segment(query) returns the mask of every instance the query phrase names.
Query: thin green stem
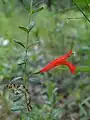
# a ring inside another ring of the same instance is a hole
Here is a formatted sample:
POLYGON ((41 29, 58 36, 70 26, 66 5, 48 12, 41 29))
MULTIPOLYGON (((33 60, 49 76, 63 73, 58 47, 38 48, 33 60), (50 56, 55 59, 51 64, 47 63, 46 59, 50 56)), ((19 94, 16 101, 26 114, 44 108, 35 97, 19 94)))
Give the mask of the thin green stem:
MULTIPOLYGON (((27 33, 27 39, 26 44, 25 57, 25 61, 24 74, 24 81, 25 91, 27 88, 27 79, 28 81, 27 74, 27 67, 28 57, 27 59, 28 55, 28 45, 29 37, 29 33, 27 33)), ((25 100, 26 102, 27 108, 28 110, 27 100, 28 102, 26 91, 25 93, 25 100)))
POLYGON ((65 19, 76 20, 81 20, 85 18, 83 17, 62 17, 59 19, 65 19))
POLYGON ((85 0, 85 2, 88 8, 89 8, 89 5, 87 0, 85 0))
MULTIPOLYGON (((27 33, 27 39, 26 43, 25 56, 25 67, 24 69, 25 75, 23 76, 27 76, 27 68, 28 56, 28 45, 29 37, 29 33, 27 33)), ((26 87, 27 81, 26 77, 24 79, 25 88, 26 87)))
POLYGON ((90 24, 90 20, 89 19, 79 6, 76 4, 75 0, 73 0, 73 1, 75 5, 83 15, 87 20, 90 24))
MULTIPOLYGON (((26 44, 25 51, 25 61, 24 74, 24 81, 25 91, 27 89, 27 83, 28 79, 27 74, 27 70, 28 56, 28 50, 29 36, 29 31, 27 34, 26 44)), ((32 12, 32 0, 31 0, 30 9, 29 19, 29 23, 27 24, 30 24, 32 12)), ((25 99, 27 107, 28 112, 29 111, 27 102, 28 100, 26 91, 25 94, 25 99)))

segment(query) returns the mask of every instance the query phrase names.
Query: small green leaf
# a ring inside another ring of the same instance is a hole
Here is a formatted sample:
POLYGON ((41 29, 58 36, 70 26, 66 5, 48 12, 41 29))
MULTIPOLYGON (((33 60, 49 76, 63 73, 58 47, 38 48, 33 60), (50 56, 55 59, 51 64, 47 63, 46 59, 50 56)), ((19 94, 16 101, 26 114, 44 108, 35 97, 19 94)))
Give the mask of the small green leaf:
POLYGON ((25 48, 24 44, 19 41, 14 40, 14 42, 20 45, 24 48, 25 48))
POLYGON ((30 32, 34 26, 35 24, 33 20, 28 26, 28 32, 30 32))
POLYGON ((16 82, 16 81, 23 80, 23 78, 21 77, 16 77, 10 81, 10 84, 12 84, 16 82))
POLYGON ((17 102, 17 101, 21 100, 21 98, 25 95, 22 94, 23 95, 18 94, 20 95, 16 95, 15 98, 14 100, 13 98, 13 102, 17 102))
POLYGON ((33 14, 40 11, 44 9, 44 7, 40 7, 40 8, 33 10, 32 9, 32 14, 33 14))
POLYGON ((81 66, 77 67, 77 70, 75 71, 80 72, 90 72, 90 67, 88 66, 81 66))
POLYGON ((28 81, 32 84, 41 84, 41 81, 37 79, 31 79, 28 81))
POLYGON ((11 111, 20 111, 24 109, 24 107, 19 105, 17 106, 16 106, 12 108, 11 107, 11 111))
POLYGON ((28 46, 28 49, 32 46, 40 43, 38 40, 37 42, 33 43, 28 46))
POLYGON ((27 32, 28 33, 29 32, 28 29, 22 26, 19 26, 19 28, 23 31, 27 32))
POLYGON ((23 0, 23 3, 25 8, 29 13, 30 9, 30 0, 23 0))
POLYGON ((80 114, 84 115, 83 114, 86 116, 87 116, 87 112, 83 107, 82 105, 79 105, 80 110, 80 114))
POLYGON ((20 62, 22 63, 18 63, 18 65, 22 65, 26 63, 24 62, 20 62))
POLYGON ((86 1, 89 5, 90 4, 90 0, 76 0, 74 1, 78 4, 86 5, 86 1))
POLYGON ((52 97, 53 93, 52 95, 54 87, 54 86, 53 82, 48 82, 47 84, 47 88, 48 96, 49 100, 52 100, 52 97))

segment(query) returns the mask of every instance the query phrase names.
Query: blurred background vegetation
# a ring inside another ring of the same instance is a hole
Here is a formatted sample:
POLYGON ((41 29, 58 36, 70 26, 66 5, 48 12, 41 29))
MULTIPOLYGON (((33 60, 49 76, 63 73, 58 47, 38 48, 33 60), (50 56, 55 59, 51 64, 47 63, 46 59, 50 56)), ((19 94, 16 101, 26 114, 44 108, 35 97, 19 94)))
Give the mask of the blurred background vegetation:
MULTIPOLYGON (((22 108, 23 100, 20 99, 13 103, 13 99, 17 97, 10 93, 11 91, 6 88, 7 84, 13 79, 17 77, 23 77, 23 68, 21 65, 17 65, 24 59, 24 52, 23 48, 16 44, 13 40, 19 40, 25 44, 26 37, 26 33, 22 31, 17 27, 22 26, 27 26, 28 20, 29 18, 27 10, 31 0, 0 0, 0 119, 5 120, 90 120, 90 72, 89 72, 86 72, 87 67, 80 72, 79 72, 74 75, 72 75, 66 67, 58 67, 42 75, 36 75, 32 77, 28 80, 30 95, 31 93, 32 104, 32 108, 31 112, 25 112, 22 108)), ((39 6, 46 6, 43 10, 39 12, 34 14, 32 17, 35 22, 35 26, 30 34, 29 42, 30 44, 39 40, 39 44, 35 44, 35 45, 31 47, 28 53, 29 60, 28 69, 28 76, 32 70, 35 72, 41 68, 49 62, 57 57, 66 53, 72 49, 76 53, 69 59, 77 66, 88 66, 89 71, 90 71, 90 32, 89 34, 90 28, 90 23, 85 17, 80 10, 84 12, 88 19, 90 14, 90 0, 75 0, 75 4, 72 0, 33 0, 34 8, 36 8, 39 6), (80 8, 79 10, 77 6, 80 8)), ((22 83, 22 79, 20 82, 22 83)))

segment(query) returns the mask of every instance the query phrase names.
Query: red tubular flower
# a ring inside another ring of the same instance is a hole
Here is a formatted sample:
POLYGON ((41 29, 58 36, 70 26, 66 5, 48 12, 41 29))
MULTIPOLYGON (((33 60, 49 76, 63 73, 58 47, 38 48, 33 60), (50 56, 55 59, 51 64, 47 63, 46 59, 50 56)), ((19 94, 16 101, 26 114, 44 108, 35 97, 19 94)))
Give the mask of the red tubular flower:
POLYGON ((61 65, 66 65, 70 70, 72 74, 74 74, 76 69, 76 66, 74 65, 70 62, 66 61, 68 57, 70 57, 72 55, 72 51, 71 49, 68 53, 54 60, 49 63, 43 68, 40 70, 40 73, 46 72, 55 67, 61 65))

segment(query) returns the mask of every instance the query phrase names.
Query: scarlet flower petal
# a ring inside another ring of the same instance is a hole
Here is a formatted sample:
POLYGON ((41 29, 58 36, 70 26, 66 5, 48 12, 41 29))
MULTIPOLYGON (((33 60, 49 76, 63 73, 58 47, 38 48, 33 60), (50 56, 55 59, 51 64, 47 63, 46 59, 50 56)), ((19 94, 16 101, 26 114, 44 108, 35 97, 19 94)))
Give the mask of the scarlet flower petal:
POLYGON ((66 61, 65 60, 64 65, 67 65, 69 68, 72 74, 75 74, 76 70, 76 66, 71 63, 71 62, 66 61))
POLYGON ((52 61, 54 62, 51 62, 45 66, 45 67, 40 70, 40 72, 46 72, 55 67, 61 64, 56 61, 52 61))
POLYGON ((72 55, 72 51, 71 49, 68 53, 62 56, 61 56, 55 60, 59 60, 57 61, 61 60, 59 61, 64 61, 69 57, 72 55))

